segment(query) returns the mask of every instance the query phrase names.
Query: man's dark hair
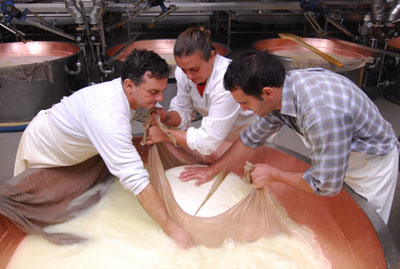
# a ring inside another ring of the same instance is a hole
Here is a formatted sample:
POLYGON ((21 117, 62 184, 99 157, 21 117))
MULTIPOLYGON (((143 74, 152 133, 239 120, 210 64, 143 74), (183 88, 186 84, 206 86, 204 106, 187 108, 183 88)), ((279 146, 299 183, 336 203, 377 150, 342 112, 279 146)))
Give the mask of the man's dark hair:
POLYGON ((262 89, 265 87, 279 87, 283 86, 286 73, 284 67, 277 57, 266 51, 249 50, 242 53, 235 57, 228 67, 228 68, 224 76, 224 85, 227 90, 232 91, 236 90, 238 87, 242 89, 245 94, 259 98, 262 93, 262 89))
POLYGON ((166 61, 153 51, 142 50, 138 50, 134 49, 131 53, 125 60, 122 67, 121 73, 121 77, 122 81, 129 79, 133 81, 137 86, 143 82, 146 71, 151 71, 151 77, 158 79, 168 78, 170 71, 169 67, 166 61))
POLYGON ((189 28, 180 34, 177 39, 174 46, 174 56, 179 57, 185 56, 189 56, 198 51, 201 52, 203 58, 207 61, 211 58, 211 52, 215 49, 212 44, 210 37, 210 32, 205 30, 202 28, 197 28, 191 27, 193 28, 189 28))

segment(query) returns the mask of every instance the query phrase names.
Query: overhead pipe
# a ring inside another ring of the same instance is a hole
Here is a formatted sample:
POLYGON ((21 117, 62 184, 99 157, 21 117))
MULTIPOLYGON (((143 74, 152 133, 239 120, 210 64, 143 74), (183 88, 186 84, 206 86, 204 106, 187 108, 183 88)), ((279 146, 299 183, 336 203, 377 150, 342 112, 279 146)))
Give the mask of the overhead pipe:
POLYGON ((89 23, 92 25, 97 25, 99 22, 99 14, 101 14, 103 9, 104 9, 104 1, 102 0, 93 0, 93 7, 89 16, 89 23))
POLYGON ((78 25, 84 24, 84 21, 82 13, 79 9, 76 3, 76 0, 65 0, 65 5, 68 11, 71 15, 73 18, 75 23, 80 24, 78 25))
POLYGON ((372 0, 372 9, 374 17, 375 20, 379 22, 385 21, 384 20, 385 15, 384 13, 386 1, 384 0, 372 0))
POLYGON ((396 21, 399 17, 400 9, 400 0, 397 0, 397 2, 395 6, 390 10, 389 15, 388 22, 394 23, 392 22, 396 21))

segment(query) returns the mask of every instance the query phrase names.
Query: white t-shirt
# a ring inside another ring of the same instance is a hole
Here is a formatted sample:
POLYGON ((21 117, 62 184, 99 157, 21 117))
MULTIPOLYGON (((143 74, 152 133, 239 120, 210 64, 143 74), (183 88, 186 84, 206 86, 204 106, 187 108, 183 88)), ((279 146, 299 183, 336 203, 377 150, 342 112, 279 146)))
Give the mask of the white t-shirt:
MULTIPOLYGON (((92 156, 99 153, 108 168, 112 174, 119 178, 122 185, 136 195, 140 193, 148 184, 148 174, 138 153, 132 142, 132 124, 134 120, 143 120, 147 114, 148 110, 143 108, 136 110, 131 110, 122 86, 121 79, 118 78, 111 81, 87 87, 80 90, 68 97, 64 97, 60 102, 48 110, 51 119, 55 126, 64 133, 79 142, 79 148, 85 148, 85 152, 93 152, 92 156)), ((53 149, 60 152, 56 154, 66 154, 71 155, 78 163, 86 160, 89 156, 81 156, 79 151, 67 152, 57 149, 53 149)))
POLYGON ((255 119, 255 114, 251 111, 245 111, 241 110, 240 106, 234 99, 229 91, 224 88, 223 81, 224 75, 231 60, 220 55, 216 55, 212 71, 204 90, 203 96, 200 95, 195 84, 184 74, 181 68, 177 67, 175 70, 175 76, 177 83, 177 95, 171 101, 169 111, 175 111, 181 116, 181 124, 176 128, 182 130, 187 130, 186 139, 190 149, 195 150, 204 155, 209 155, 215 151, 222 143, 225 139, 232 140, 236 139, 239 135, 241 131, 248 127, 255 119), (190 123, 195 117, 196 111, 203 116, 202 122, 200 128, 189 127, 190 123))

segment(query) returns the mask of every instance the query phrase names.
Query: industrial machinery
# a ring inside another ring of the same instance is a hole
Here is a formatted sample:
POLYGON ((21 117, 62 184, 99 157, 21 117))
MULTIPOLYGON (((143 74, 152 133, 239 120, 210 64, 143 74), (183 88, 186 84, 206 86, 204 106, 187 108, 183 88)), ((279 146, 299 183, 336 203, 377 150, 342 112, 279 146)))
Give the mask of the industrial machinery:
MULTIPOLYGON (((82 56, 78 66, 82 61, 88 84, 106 80, 114 71, 112 63, 106 55, 107 48, 117 44, 112 42, 120 38, 119 43, 141 39, 149 34, 159 33, 173 35, 166 38, 174 38, 185 26, 201 24, 213 29, 216 36, 229 47, 237 45, 231 41, 236 36, 258 35, 262 38, 275 37, 278 32, 285 32, 297 33, 304 36, 321 38, 334 37, 362 45, 376 54, 376 62, 369 68, 377 73, 376 78, 365 76, 364 87, 369 83, 382 88, 396 84, 383 75, 386 62, 396 63, 399 55, 388 52, 387 42, 399 35, 400 0, 365 0, 343 1, 318 0, 284 1, 265 0, 253 1, 201 0, 115 0, 111 1, 97 0, 68 0, 62 1, 50 0, 7 0, 1 3, 3 17, 0 24, 2 41, 22 41, 39 38, 56 39, 77 43, 81 49, 82 56), (126 29, 125 40, 121 40, 121 29, 126 29)), ((68 71, 74 73, 74 69, 68 71)))

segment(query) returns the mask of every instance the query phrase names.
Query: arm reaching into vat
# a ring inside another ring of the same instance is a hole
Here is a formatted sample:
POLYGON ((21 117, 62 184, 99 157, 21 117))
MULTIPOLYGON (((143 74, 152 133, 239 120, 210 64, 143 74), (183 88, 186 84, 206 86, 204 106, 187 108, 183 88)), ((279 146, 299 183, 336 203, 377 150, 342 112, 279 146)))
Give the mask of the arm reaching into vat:
POLYGON ((237 139, 233 145, 213 164, 207 167, 196 167, 192 166, 186 167, 179 177, 181 181, 197 180, 195 184, 197 187, 211 180, 222 170, 227 168, 231 166, 232 167, 238 163, 244 163, 245 160, 249 153, 252 149, 245 146, 240 139, 237 139))
POLYGON ((282 170, 265 164, 255 164, 253 169, 251 173, 251 177, 252 181, 251 183, 253 189, 258 189, 266 187, 270 182, 279 182, 288 185, 297 189, 305 192, 314 193, 314 190, 306 182, 303 178, 304 172, 294 172, 282 170))
POLYGON ((190 236, 187 232, 178 226, 172 221, 167 212, 164 205, 161 200, 158 194, 150 183, 142 192, 137 195, 137 197, 143 207, 148 213, 161 227, 165 233, 175 241, 178 246, 185 249, 193 246, 191 241, 190 236))

